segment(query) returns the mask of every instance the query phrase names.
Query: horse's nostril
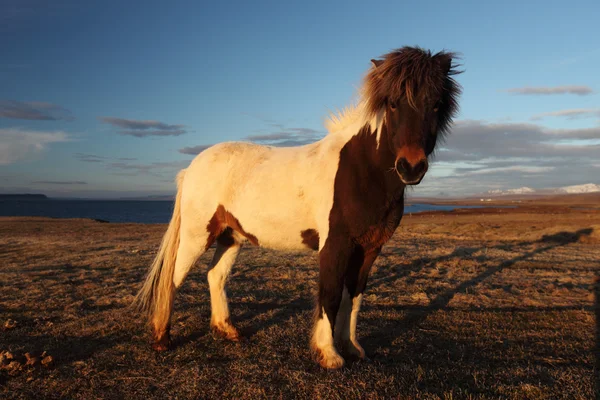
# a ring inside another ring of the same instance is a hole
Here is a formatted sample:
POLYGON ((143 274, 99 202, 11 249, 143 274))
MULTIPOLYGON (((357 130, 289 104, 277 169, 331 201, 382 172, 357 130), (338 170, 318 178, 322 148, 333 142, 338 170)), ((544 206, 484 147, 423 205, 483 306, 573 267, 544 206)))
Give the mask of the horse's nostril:
POLYGON ((401 157, 397 162, 397 163, 396 167, 399 172, 409 172, 412 168, 412 167, 405 157, 401 157))
POLYGON ((425 159, 423 160, 421 160, 413 169, 413 173, 416 175, 420 175, 424 174, 427 170, 428 166, 427 160, 425 159))

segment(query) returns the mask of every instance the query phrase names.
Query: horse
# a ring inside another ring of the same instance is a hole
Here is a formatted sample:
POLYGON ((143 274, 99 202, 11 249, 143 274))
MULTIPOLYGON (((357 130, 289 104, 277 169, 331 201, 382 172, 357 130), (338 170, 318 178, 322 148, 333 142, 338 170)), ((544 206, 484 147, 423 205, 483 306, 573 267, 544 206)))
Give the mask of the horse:
POLYGON ((434 54, 419 47, 402 47, 371 61, 372 65, 363 79, 358 101, 329 117, 325 124, 329 133, 319 141, 299 147, 275 147, 242 142, 225 142, 212 146, 198 154, 188 167, 178 173, 173 215, 144 283, 135 299, 135 304, 147 314, 152 330, 154 350, 163 351, 170 347, 170 323, 175 293, 198 258, 216 242, 216 248, 207 275, 211 302, 211 329, 227 340, 237 341, 242 338, 230 319, 225 283, 243 243, 283 250, 311 249, 318 252, 319 276, 316 315, 310 343, 319 364, 326 369, 339 369, 345 362, 338 350, 347 357, 364 358, 366 354, 357 339, 357 319, 371 266, 400 223, 404 209, 404 194, 407 186, 420 184, 428 169, 428 161, 438 142, 446 135, 457 112, 461 87, 452 76, 461 72, 453 62, 456 53, 442 51, 434 54))

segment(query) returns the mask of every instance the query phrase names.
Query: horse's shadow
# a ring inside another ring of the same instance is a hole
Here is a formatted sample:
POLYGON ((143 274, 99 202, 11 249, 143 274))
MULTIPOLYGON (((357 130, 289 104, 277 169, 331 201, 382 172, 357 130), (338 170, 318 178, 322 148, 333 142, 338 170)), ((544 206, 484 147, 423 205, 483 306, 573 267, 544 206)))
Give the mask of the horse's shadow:
MULTIPOLYGON (((483 281, 522 261, 528 260, 542 253, 578 242, 583 238, 592 234, 594 228, 587 228, 572 232, 561 232, 551 235, 545 235, 537 241, 522 241, 512 245, 502 244, 490 247, 474 248, 458 248, 450 254, 426 260, 414 260, 406 266, 397 266, 391 275, 374 277, 374 285, 368 288, 368 292, 375 293, 387 283, 404 278, 412 272, 417 272, 431 268, 435 268, 438 263, 476 254, 486 249, 496 249, 513 251, 528 246, 538 246, 532 250, 526 251, 517 256, 494 265, 473 277, 437 294, 427 305, 419 306, 405 306, 401 305, 380 307, 371 305, 367 302, 363 308, 365 312, 379 308, 383 311, 391 309, 404 312, 404 318, 396 320, 389 320, 384 323, 378 323, 368 336, 364 336, 364 344, 367 350, 373 351, 373 345, 382 348, 392 348, 396 340, 411 331, 415 331, 430 315, 440 310, 447 309, 450 302, 457 294, 472 293, 474 287, 483 281)), ((528 312, 537 312, 579 310, 584 309, 591 311, 591 307, 549 306, 551 307, 514 307, 478 308, 460 309, 464 311, 493 312, 521 311, 528 312)), ((482 263, 488 259, 484 256, 478 256, 470 258, 482 263)), ((384 275, 388 272, 388 268, 380 268, 379 274, 384 275)), ((597 346, 600 350, 600 335, 597 346)), ((442 339, 436 337, 436 342, 442 339)))

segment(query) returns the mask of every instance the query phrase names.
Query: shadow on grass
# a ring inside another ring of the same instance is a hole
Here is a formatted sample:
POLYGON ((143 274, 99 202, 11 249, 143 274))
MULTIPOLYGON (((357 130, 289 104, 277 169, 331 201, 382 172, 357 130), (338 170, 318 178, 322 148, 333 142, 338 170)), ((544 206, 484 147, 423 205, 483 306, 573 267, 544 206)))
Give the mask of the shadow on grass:
MULTIPOLYGON (((528 246, 538 246, 532 250, 523 251, 520 255, 504 261, 487 269, 470 279, 440 293, 426 306, 397 306, 381 307, 382 309, 389 308, 407 312, 404 318, 382 326, 373 333, 369 338, 379 342, 379 346, 390 347, 392 343, 398 332, 414 330, 433 313, 446 308, 455 295, 470 292, 473 287, 519 262, 524 261, 542 253, 578 242, 584 237, 592 234, 594 228, 587 228, 572 232, 561 232, 551 235, 546 235, 536 241, 529 241, 519 242, 513 245, 502 244, 497 246, 477 248, 458 248, 450 254, 423 261, 419 260, 414 261, 407 266, 398 266, 391 276, 380 277, 375 283, 375 287, 369 287, 369 291, 376 292, 378 287, 384 284, 404 277, 411 273, 427 268, 435 268, 437 263, 457 258, 464 258, 488 249, 500 249, 506 251, 516 251, 528 246), (393 330, 396 335, 389 335, 389 330, 393 330)), ((515 308, 509 307, 458 309, 458 311, 497 312, 536 312, 582 310, 592 311, 590 307, 529 307, 515 308)), ((485 256, 478 256, 469 258, 483 263, 489 259, 485 256)), ((386 268, 380 268, 381 274, 385 274, 386 268)), ((370 307, 367 302, 366 309, 370 307)))

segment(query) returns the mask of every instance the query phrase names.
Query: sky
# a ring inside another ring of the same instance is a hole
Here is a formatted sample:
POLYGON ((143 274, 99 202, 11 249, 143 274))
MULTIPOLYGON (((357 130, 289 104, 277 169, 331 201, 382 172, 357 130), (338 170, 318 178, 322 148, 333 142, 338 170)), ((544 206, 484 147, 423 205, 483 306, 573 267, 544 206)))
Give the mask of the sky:
POLYGON ((599 1, 426 1, 301 1, 220 1, 148 1, 0 0, 0 193, 44 193, 56 197, 115 198, 173 194, 175 174, 207 146, 224 141, 239 140, 278 145, 299 145, 320 139, 326 134, 323 124, 329 113, 352 103, 372 59, 405 45, 460 52, 463 73, 455 77, 463 87, 459 114, 445 143, 441 144, 424 181, 411 192, 418 196, 465 196, 494 189, 555 187, 600 182, 600 28, 597 23, 600 7, 599 1))

